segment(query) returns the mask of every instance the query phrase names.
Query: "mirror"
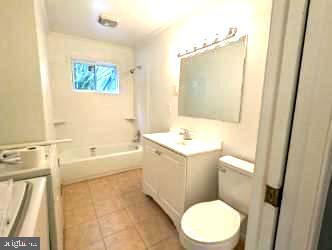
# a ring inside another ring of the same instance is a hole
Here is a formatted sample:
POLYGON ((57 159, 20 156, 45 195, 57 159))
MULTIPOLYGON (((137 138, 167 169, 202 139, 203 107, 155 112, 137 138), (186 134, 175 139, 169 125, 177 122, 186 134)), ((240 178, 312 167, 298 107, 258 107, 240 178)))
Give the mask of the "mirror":
POLYGON ((178 107, 179 115, 225 121, 230 122, 240 122, 240 117, 242 93, 242 89, 244 78, 244 71, 246 52, 246 35, 237 40, 229 42, 223 46, 218 47, 189 57, 182 58, 181 62, 179 90, 179 105, 178 107))

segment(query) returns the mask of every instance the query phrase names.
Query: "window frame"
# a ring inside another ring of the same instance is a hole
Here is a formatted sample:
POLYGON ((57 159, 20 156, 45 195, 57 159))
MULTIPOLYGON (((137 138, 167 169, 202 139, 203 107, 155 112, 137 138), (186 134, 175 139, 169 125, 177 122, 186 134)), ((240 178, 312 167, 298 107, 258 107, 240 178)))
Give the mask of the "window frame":
POLYGON ((116 64, 109 62, 95 60, 91 60, 81 59, 71 58, 71 64, 70 62, 71 70, 71 77, 72 87, 73 91, 78 92, 88 93, 92 93, 108 95, 119 95, 120 93, 120 79, 119 68, 116 64), (74 63, 81 63, 88 64, 92 64, 96 66, 98 65, 103 66, 112 66, 116 68, 117 74, 117 78, 116 82, 117 86, 117 91, 115 92, 103 92, 95 90, 91 90, 79 89, 75 88, 74 63))

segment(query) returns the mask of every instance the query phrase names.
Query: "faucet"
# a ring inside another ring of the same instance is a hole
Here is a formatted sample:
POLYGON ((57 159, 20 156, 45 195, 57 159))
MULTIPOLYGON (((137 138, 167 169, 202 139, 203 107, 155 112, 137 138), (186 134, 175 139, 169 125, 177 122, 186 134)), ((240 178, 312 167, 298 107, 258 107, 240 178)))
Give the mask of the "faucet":
POLYGON ((182 132, 180 132, 180 135, 183 135, 183 140, 192 140, 192 137, 190 133, 189 129, 183 128, 181 128, 182 132))
POLYGON ((91 147, 89 148, 90 152, 90 156, 92 157, 96 156, 96 152, 97 148, 95 147, 91 147))
POLYGON ((137 143, 141 142, 140 141, 141 135, 140 129, 139 131, 138 129, 133 140, 132 141, 132 142, 137 143))
POLYGON ((16 165, 22 163, 21 160, 20 154, 19 153, 14 151, 14 152, 3 151, 1 152, 0 150, 0 164, 16 165))

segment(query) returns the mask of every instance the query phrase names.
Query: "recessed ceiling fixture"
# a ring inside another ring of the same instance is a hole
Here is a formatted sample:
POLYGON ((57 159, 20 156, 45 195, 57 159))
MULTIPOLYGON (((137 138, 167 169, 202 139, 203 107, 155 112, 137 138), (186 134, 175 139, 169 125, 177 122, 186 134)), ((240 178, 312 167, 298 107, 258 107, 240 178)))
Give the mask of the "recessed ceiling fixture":
POLYGON ((100 14, 98 18, 98 22, 102 25, 107 27, 111 27, 113 28, 117 26, 118 25, 118 21, 112 19, 112 17, 108 14, 103 13, 101 14, 100 14))

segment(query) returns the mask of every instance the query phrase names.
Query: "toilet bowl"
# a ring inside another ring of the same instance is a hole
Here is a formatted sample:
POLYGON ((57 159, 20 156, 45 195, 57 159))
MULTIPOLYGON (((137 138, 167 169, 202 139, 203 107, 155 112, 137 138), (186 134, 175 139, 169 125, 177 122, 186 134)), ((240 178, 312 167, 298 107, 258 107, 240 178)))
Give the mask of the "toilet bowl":
POLYGON ((219 185, 219 196, 220 200, 199 203, 192 206, 182 215, 179 233, 181 242, 185 249, 192 250, 231 250, 235 248, 239 241, 241 224, 245 220, 250 198, 252 177, 254 169, 254 164, 229 156, 226 156, 219 159, 219 185))

